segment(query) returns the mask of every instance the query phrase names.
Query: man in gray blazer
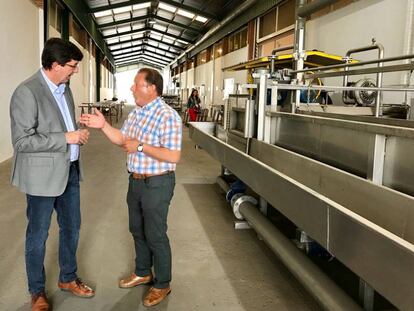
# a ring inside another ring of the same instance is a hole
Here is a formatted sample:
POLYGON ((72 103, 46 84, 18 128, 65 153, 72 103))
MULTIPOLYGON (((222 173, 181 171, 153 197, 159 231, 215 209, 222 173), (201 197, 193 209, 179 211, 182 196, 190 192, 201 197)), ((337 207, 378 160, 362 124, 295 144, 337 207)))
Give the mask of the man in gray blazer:
POLYGON ((11 99, 10 109, 12 141, 14 149, 11 182, 26 194, 28 223, 26 233, 25 256, 29 291, 31 295, 32 310, 49 310, 49 306, 45 293, 45 276, 44 265, 45 247, 53 209, 57 214, 57 220, 60 228, 59 245, 59 259, 60 271, 58 287, 63 290, 67 290, 80 297, 93 297, 95 292, 78 278, 76 257, 81 219, 79 182, 81 174, 79 162, 79 147, 87 142, 90 133, 85 129, 77 129, 73 97, 68 83, 72 75, 78 72, 78 64, 83 58, 82 52, 73 44, 58 38, 51 38, 46 42, 42 55, 42 68, 32 76, 18 86, 11 99))

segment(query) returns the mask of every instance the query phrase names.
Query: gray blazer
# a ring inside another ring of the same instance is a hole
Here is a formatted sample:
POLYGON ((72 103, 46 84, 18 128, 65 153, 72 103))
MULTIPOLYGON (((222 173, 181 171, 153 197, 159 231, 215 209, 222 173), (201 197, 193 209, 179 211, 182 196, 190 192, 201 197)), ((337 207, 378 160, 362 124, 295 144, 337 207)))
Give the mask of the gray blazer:
MULTIPOLYGON (((12 142, 14 149, 14 153, 11 174, 11 183, 25 193, 38 196, 60 196, 64 191, 68 181, 70 162, 70 148, 66 142, 65 133, 67 129, 63 118, 55 99, 42 75, 40 70, 19 85, 12 95, 10 109, 12 142)), ((68 85, 65 90, 65 97, 76 130, 73 96, 68 85)))

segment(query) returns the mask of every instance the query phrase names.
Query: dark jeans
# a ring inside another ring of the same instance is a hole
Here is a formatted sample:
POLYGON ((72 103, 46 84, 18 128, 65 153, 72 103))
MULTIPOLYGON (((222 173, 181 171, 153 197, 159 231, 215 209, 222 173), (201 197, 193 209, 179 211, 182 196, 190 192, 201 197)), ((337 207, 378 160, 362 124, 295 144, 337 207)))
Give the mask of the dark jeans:
POLYGON ((45 290, 45 271, 44 269, 45 245, 48 235, 52 213, 55 208, 57 215, 57 219, 59 226, 59 259, 60 271, 59 280, 62 282, 71 282, 77 278, 76 271, 77 273, 76 252, 78 243, 80 224, 81 220, 80 209, 79 168, 77 161, 70 165, 70 169, 68 183, 63 194, 57 197, 52 197, 34 196, 27 194, 27 214, 28 222, 26 234, 26 244, 25 249, 26 267, 28 279, 29 292, 34 295, 45 290))
POLYGON ((173 194, 175 183, 175 174, 172 172, 168 174, 151 177, 145 179, 135 180, 130 175, 127 199, 129 214, 129 228, 134 239, 136 255, 136 269, 135 273, 139 276, 148 276, 151 272, 151 267, 154 266, 154 287, 159 288, 168 288, 171 280, 171 252, 169 240, 167 234, 167 218, 169 206, 173 194))

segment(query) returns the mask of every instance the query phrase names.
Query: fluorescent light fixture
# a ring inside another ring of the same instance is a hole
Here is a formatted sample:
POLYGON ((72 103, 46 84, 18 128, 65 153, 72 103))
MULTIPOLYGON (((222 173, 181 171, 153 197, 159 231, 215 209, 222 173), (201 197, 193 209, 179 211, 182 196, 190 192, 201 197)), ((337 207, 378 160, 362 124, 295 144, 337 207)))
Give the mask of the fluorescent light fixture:
POLYGON ((194 18, 195 14, 192 13, 181 9, 178 9, 177 14, 181 15, 185 17, 187 17, 191 19, 194 18))
POLYGON ((112 11, 110 10, 105 10, 107 11, 103 11, 94 13, 94 15, 96 18, 100 17, 109 16, 107 15, 112 15, 112 11))
POLYGON ((188 44, 189 42, 181 39, 177 39, 177 41, 183 44, 188 44))
POLYGON ((150 7, 151 2, 150 4, 150 2, 145 2, 147 3, 144 3, 133 5, 133 10, 137 10, 145 8, 150 7))
POLYGON ((198 15, 196 18, 196 20, 202 23, 205 23, 208 19, 202 16, 198 15))
POLYGON ((171 6, 164 3, 160 2, 158 6, 158 8, 160 8, 170 12, 175 13, 177 9, 176 7, 171 6))
POLYGON ((126 6, 124 7, 113 9, 114 14, 117 14, 131 11, 131 6, 126 6))

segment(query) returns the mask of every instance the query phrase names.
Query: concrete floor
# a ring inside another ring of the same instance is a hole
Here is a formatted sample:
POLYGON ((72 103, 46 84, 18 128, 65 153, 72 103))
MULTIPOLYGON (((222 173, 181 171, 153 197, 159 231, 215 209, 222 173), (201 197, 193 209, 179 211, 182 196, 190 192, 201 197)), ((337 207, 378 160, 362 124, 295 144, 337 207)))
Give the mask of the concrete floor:
MULTIPOLYGON (((172 292, 166 300, 151 310, 175 310, 180 311, 221 310, 225 311, 252 310, 320 310, 317 304, 252 230, 234 230, 232 213, 215 183, 216 176, 220 173, 220 164, 202 150, 196 150, 188 137, 188 129, 184 128, 182 159, 177 168, 177 182, 169 216, 169 233, 173 254, 173 273, 172 292)), ((46 290, 54 309, 59 311, 90 310, 146 310, 141 301, 148 287, 142 286, 127 290, 117 288, 118 279, 133 271, 134 251, 132 239, 128 230, 127 211, 125 200, 127 187, 127 175, 125 167, 125 155, 121 149, 110 144, 100 132, 92 130, 89 144, 82 147, 85 180, 81 184, 82 224, 78 256, 79 276, 97 290, 93 299, 78 298, 57 289, 58 269, 58 231, 55 216, 50 229, 45 264, 47 277, 46 290)), ((25 195, 9 185, 10 161, 0 163, 0 310, 30 310, 27 290, 24 257, 24 240, 26 223, 25 212, 25 195)))

